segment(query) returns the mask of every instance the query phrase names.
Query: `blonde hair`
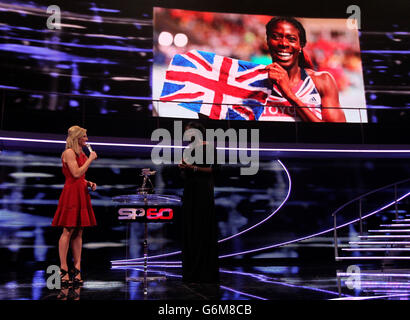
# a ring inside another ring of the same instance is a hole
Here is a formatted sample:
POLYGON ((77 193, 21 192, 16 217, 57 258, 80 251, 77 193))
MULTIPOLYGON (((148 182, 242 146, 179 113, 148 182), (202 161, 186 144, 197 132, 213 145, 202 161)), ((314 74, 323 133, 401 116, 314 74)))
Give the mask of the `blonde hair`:
POLYGON ((68 130, 68 135, 66 141, 66 149, 72 148, 71 149, 78 155, 80 155, 82 150, 78 143, 78 139, 82 137, 86 134, 87 130, 76 125, 71 127, 68 130))

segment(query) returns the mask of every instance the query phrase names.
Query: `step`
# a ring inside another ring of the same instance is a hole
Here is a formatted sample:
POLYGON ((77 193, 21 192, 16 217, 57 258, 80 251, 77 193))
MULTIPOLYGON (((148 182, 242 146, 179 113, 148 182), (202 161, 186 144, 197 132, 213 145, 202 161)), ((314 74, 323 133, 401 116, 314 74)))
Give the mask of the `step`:
POLYGON ((343 260, 410 260, 410 257, 408 256, 404 257, 390 256, 365 256, 359 257, 361 256, 355 257, 346 257, 340 256, 336 258, 336 261, 343 260))
POLYGON ((386 297, 388 298, 400 296, 407 297, 409 296, 409 292, 406 288, 404 289, 391 289, 385 288, 387 289, 377 289, 369 290, 371 289, 362 290, 363 293, 371 293, 380 294, 384 294, 388 295, 386 297))
POLYGON ((362 283, 360 284, 369 285, 379 285, 384 286, 388 285, 397 286, 410 286, 410 284, 409 282, 393 281, 381 281, 377 280, 373 281, 365 280, 360 282, 362 283))
POLYGON ((397 272, 391 273, 393 272, 388 272, 370 271, 372 272, 366 271, 362 272, 362 270, 359 274, 359 272, 337 272, 337 276, 341 276, 344 277, 348 276, 352 276, 369 277, 389 277, 410 278, 410 273, 403 273, 397 272))
POLYGON ((379 226, 381 227, 410 227, 410 224, 383 224, 381 225, 379 226))
POLYGON ((350 244, 359 245, 410 245, 410 241, 352 241, 348 243, 350 244))
POLYGON ((360 281, 360 284, 361 288, 368 288, 368 289, 373 288, 377 288, 396 289, 408 289, 410 288, 410 284, 409 283, 401 282, 376 282, 360 281))
POLYGON ((393 232, 402 232, 407 233, 405 232, 410 232, 410 229, 399 229, 401 230, 393 229, 378 229, 374 230, 368 230, 368 232, 390 232, 388 233, 393 232))
POLYGON ((395 239, 410 238, 410 235, 367 235, 365 236, 357 236, 360 238, 380 238, 380 239, 384 238, 388 239, 390 238, 395 239))
POLYGON ((342 248, 343 251, 410 251, 410 248, 342 248))

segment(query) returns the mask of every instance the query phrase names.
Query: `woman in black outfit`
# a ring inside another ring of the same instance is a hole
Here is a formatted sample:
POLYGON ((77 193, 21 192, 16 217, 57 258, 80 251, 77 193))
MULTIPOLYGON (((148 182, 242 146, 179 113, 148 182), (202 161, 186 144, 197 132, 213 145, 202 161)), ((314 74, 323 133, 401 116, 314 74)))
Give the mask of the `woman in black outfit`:
POLYGON ((205 141, 205 129, 200 123, 194 122, 190 122, 185 129, 198 129, 202 134, 203 140, 196 139, 190 146, 196 150, 203 149, 203 159, 202 163, 187 164, 185 158, 179 166, 182 169, 185 180, 183 198, 183 244, 182 249, 183 281, 187 283, 219 283, 219 277, 218 250, 217 237, 217 224, 214 205, 214 175, 217 169, 216 162, 212 164, 206 163, 206 154, 209 152, 214 152, 214 161, 216 158, 216 151, 211 143, 205 141))

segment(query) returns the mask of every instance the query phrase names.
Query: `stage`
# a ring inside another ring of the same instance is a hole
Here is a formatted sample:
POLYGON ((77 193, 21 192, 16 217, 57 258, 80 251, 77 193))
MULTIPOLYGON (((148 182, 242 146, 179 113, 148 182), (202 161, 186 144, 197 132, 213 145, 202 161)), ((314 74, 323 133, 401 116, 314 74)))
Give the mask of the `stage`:
MULTIPOLYGON (((18 252, 18 260, 13 259, 13 252, 9 253, 8 257, 3 256, 3 261, 7 258, 9 262, 1 266, 0 300, 139 300, 195 302, 235 300, 266 301, 286 301, 364 300, 409 300, 409 271, 405 264, 398 263, 387 265, 382 269, 378 263, 356 263, 362 273, 366 271, 380 274, 373 276, 363 276, 358 278, 361 283, 360 289, 349 289, 347 285, 348 276, 337 276, 341 272, 346 272, 351 263, 335 263, 333 256, 333 237, 319 237, 278 249, 257 259, 240 258, 221 261, 219 285, 207 284, 189 284, 182 281, 180 263, 172 264, 168 261, 161 265, 148 267, 148 278, 161 276, 166 278, 147 282, 147 294, 144 295, 144 281, 126 281, 127 278, 143 277, 143 267, 111 267, 110 259, 124 255, 126 250, 124 241, 100 242, 90 242, 85 240, 83 252, 83 272, 84 284, 80 287, 71 287, 60 290, 47 288, 47 279, 50 275, 46 273, 47 267, 53 264, 58 265, 58 254, 56 245, 37 244, 26 239, 23 244, 13 246, 18 252), (32 262, 34 253, 47 249, 50 260, 46 262, 32 262), (381 273, 402 273, 402 277, 384 277, 381 273)), ((57 235, 53 229, 43 235, 48 239, 57 235)), ((6 250, 3 239, 2 253, 6 250)), ((13 244, 9 244, 7 249, 12 249, 13 244)))

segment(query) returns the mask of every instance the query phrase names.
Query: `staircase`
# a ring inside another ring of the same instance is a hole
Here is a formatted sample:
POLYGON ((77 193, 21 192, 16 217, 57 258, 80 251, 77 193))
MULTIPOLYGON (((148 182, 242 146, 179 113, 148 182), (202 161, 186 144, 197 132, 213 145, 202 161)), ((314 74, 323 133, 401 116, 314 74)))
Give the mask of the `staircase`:
POLYGON ((410 296, 410 213, 390 220, 389 222, 380 224, 380 229, 369 229, 366 235, 360 235, 355 239, 349 242, 340 249, 344 256, 336 256, 336 261, 343 261, 347 260, 352 263, 346 270, 338 270, 336 273, 338 285, 339 297, 344 290, 351 294, 352 290, 355 290, 356 299, 403 299, 408 300, 410 296))
POLYGON ((341 207, 333 213, 334 221, 334 240, 335 260, 342 262, 343 270, 336 270, 339 299, 410 299, 410 219, 408 198, 410 186, 408 179, 403 181, 408 185, 402 188, 408 193, 401 192, 402 196, 398 197, 398 183, 374 190, 351 201, 347 204, 359 203, 359 218, 343 225, 337 225, 336 215, 343 209, 347 209, 347 205, 341 207), (394 186, 393 201, 369 214, 362 214, 362 203, 365 197, 394 186), (360 223, 358 235, 348 237, 348 243, 340 241, 337 236, 337 230, 355 223, 360 223), (351 295, 354 291, 354 297, 342 298, 342 292, 346 292, 351 295))
POLYGON ((366 235, 357 236, 357 239, 347 242, 349 243, 340 249, 346 255, 336 257, 336 261, 343 261, 347 260, 352 263, 346 270, 337 270, 336 274, 338 284, 339 298, 344 290, 351 294, 355 290, 356 297, 351 299, 371 299, 408 300, 410 297, 410 265, 408 261, 410 260, 410 215, 407 214, 397 219, 390 219, 391 221, 387 223, 380 224, 380 229, 372 229, 368 230, 366 235))
POLYGON ((368 230, 366 235, 361 235, 354 241, 350 241, 347 248, 341 248, 341 251, 345 253, 350 253, 350 255, 341 256, 337 255, 336 257, 336 261, 349 260, 410 260, 410 214, 406 214, 398 219, 394 218, 390 223, 384 224, 380 224, 380 229, 368 230))
POLYGON ((334 241, 335 261, 352 260, 390 260, 388 261, 410 260, 410 215, 408 211, 409 207, 407 197, 410 196, 410 178, 370 191, 346 203, 334 211, 332 215, 334 220, 334 241), (360 235, 354 241, 350 241, 348 245, 344 245, 340 244, 337 236, 338 229, 344 227, 355 224, 359 222, 360 235), (341 215, 341 211, 352 210, 352 205, 358 205, 358 218, 342 225, 337 223, 337 215, 341 215), (375 228, 364 232, 364 220, 371 222, 370 217, 381 214, 386 218, 389 214, 392 217, 388 223, 384 222, 375 228), (379 208, 375 210, 372 204, 372 212, 364 212, 363 205, 366 201, 370 200, 374 202, 380 199, 386 199, 386 195, 393 200, 387 203, 381 204, 379 208), (339 247, 342 247, 341 252, 345 255, 339 255, 339 247))

